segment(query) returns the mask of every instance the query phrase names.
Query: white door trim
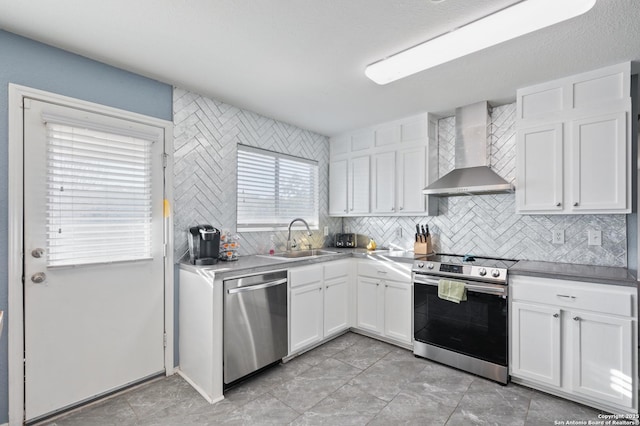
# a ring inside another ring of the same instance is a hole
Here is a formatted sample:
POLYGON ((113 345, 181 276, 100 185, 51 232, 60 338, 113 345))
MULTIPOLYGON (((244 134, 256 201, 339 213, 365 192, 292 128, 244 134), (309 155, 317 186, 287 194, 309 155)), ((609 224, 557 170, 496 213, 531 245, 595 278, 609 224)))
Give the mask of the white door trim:
MULTIPOLYGON (((173 205, 173 122, 151 117, 19 85, 9 84, 8 91, 8 274, 8 367, 9 425, 22 425, 24 417, 24 341, 23 282, 23 187, 23 122, 22 105, 25 97, 74 108, 87 110, 106 115, 135 121, 164 129, 164 151, 168 156, 165 172, 165 209, 173 205)), ((173 222, 170 211, 165 211, 165 228, 164 291, 164 326, 167 339, 164 355, 166 376, 174 373, 174 287, 173 244, 173 222)))

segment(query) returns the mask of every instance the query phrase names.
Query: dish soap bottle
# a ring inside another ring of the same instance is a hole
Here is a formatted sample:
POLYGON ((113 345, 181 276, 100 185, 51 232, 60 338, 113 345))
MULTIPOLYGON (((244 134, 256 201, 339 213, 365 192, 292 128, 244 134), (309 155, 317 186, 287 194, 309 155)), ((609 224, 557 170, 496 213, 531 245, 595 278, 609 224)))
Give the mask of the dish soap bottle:
POLYGON ((275 255, 275 251, 276 247, 275 242, 275 235, 271 235, 270 238, 271 243, 269 251, 269 255, 275 255))

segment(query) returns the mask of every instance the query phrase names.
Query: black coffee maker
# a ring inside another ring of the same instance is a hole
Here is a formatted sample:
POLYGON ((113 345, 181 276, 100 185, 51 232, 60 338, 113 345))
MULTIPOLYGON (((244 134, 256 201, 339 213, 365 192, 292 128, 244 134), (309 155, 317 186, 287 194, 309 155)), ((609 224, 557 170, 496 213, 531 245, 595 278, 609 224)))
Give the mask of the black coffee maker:
POLYGON ((190 263, 196 265, 209 265, 217 263, 219 254, 220 238, 220 231, 210 225, 199 225, 190 228, 189 231, 188 236, 190 263))

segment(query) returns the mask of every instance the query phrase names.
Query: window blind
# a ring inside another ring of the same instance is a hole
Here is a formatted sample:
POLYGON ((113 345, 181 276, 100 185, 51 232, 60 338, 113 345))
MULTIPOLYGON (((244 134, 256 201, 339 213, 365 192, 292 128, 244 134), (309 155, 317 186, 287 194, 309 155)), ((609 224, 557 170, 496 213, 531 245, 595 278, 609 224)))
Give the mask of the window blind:
POLYGON ((242 145, 238 145, 237 190, 237 226, 239 230, 270 230, 286 228, 293 218, 303 218, 313 227, 318 227, 318 163, 314 161, 242 145))
POLYGON ((47 262, 50 267, 148 259, 152 257, 151 147, 152 141, 125 134, 120 134, 52 122, 46 122, 47 136, 47 262))

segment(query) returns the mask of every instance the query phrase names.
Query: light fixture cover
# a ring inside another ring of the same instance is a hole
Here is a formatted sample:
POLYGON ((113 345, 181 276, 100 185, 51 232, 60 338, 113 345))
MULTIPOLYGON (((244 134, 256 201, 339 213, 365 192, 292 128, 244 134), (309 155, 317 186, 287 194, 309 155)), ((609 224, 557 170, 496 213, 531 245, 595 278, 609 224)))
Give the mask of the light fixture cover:
POLYGON ((471 23, 367 66, 364 74, 375 82, 382 85, 478 51, 580 15, 590 10, 595 4, 597 0, 525 0, 471 23))

